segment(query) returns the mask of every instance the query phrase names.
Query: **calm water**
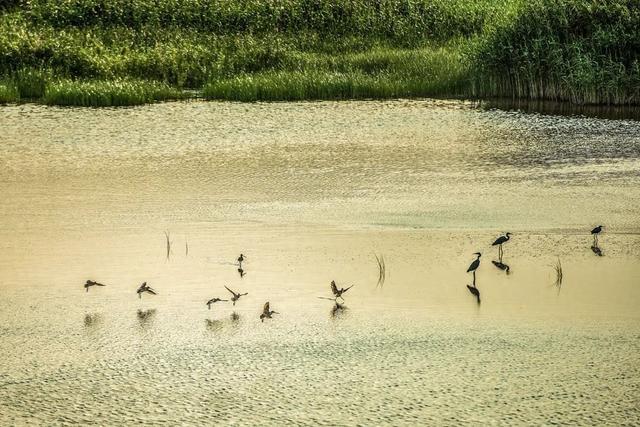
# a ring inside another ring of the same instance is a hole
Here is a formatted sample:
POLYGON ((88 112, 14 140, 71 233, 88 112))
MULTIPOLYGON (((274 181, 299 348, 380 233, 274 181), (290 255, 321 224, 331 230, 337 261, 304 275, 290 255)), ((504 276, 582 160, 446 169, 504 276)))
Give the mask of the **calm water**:
POLYGON ((217 103, 171 103, 127 109, 65 109, 29 105, 0 107, 0 388, 0 424, 121 424, 359 425, 556 425, 637 425, 640 421, 640 215, 640 122, 479 110, 456 101, 249 104, 217 103), (465 287, 473 278, 465 272, 476 251, 484 253, 477 278, 483 304, 478 305, 465 287), (511 267, 509 276, 492 265, 498 254, 490 243, 505 230, 514 233, 502 261, 511 267), (332 278, 342 285, 354 284, 341 311, 326 299, 332 278), (235 306, 219 302, 208 311, 205 302, 214 296, 227 297, 223 284, 247 293, 235 306), (589 230, 598 223, 607 226, 599 241, 604 257, 594 255, 589 230), (281 314, 261 324, 258 316, 266 300, 281 314), (145 280, 160 293, 138 299, 134 289, 145 280), (375 254, 384 255, 388 277, 380 287, 375 254), (89 278, 108 284, 85 293, 81 285, 89 278), (241 279, 233 262, 241 251, 247 256, 241 279), (557 260, 563 267, 563 285, 555 286, 557 260), (173 249, 167 261, 164 231, 169 231, 173 249))

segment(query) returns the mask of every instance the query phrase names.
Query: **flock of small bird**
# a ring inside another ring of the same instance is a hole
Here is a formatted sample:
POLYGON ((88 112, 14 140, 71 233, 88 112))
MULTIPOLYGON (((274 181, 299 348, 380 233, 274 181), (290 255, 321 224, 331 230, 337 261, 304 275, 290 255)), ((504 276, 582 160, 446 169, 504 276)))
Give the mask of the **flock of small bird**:
MULTIPOLYGON (((467 287, 470 292, 477 300, 478 304, 480 303, 480 292, 476 285, 476 271, 480 265, 480 259, 482 254, 479 252, 474 253, 476 259, 468 266, 467 273, 473 273, 473 281, 471 285, 467 285, 467 287)), ((502 236, 498 237, 492 244, 492 246, 498 246, 498 253, 499 261, 492 261, 496 267, 502 270, 505 270, 508 275, 510 270, 509 266, 503 263, 503 249, 502 245, 510 240, 511 233, 507 232, 502 236)), ((591 233, 594 239, 591 248, 594 253, 599 256, 604 256, 598 245, 598 236, 602 231, 604 225, 599 225, 592 229, 591 233)))
MULTIPOLYGON (((507 232, 502 236, 498 237, 492 244, 492 246, 498 246, 498 261, 492 261, 497 268, 504 270, 509 274, 510 267, 503 263, 503 245, 511 239, 511 233, 507 232)), ((473 273, 473 281, 471 285, 467 285, 468 290, 477 299, 478 305, 480 302, 480 292, 476 285, 476 272, 480 265, 480 259, 482 255, 480 252, 473 253, 477 258, 468 266, 467 273, 473 273)), ((344 308, 340 302, 344 302, 343 294, 353 287, 353 285, 343 288, 339 288, 335 281, 331 280, 330 286, 333 296, 332 298, 326 297, 320 297, 318 298, 331 300, 335 302, 334 311, 344 308)), ((230 300, 216 297, 210 299, 205 303, 210 311, 211 305, 220 302, 227 302, 231 301, 234 307, 237 301, 243 296, 248 295, 248 292, 243 293, 237 292, 224 285, 225 289, 231 294, 230 300)), ((598 235, 601 233, 604 226, 600 225, 591 230, 594 239, 591 248, 596 255, 601 256, 603 255, 598 245, 598 235)), ((270 304, 268 301, 264 304, 262 312, 259 317, 262 323, 266 319, 271 319, 273 314, 280 314, 270 309, 270 304)), ((139 299, 144 292, 153 295, 159 294, 145 282, 138 287, 137 292, 139 299)), ((242 268, 242 264, 245 259, 245 255, 241 254, 237 259, 238 265, 238 271, 241 278, 246 274, 242 268)), ((88 279, 84 285, 87 293, 90 287, 95 286, 102 287, 106 285, 88 279)))
MULTIPOLYGON (((205 303, 210 311, 211 305, 220 302, 227 302, 231 301, 234 307, 237 301, 243 296, 249 295, 247 292, 243 293, 237 292, 224 285, 225 288, 231 295, 230 299, 224 299, 216 297, 210 299, 205 303)), ((329 299, 335 301, 337 309, 342 309, 343 307, 338 300, 344 301, 342 295, 348 291, 353 285, 339 289, 335 281, 331 281, 330 287, 334 297, 330 298, 320 297, 321 298, 329 299)), ((266 319, 271 319, 273 314, 281 314, 270 309, 270 303, 268 300, 264 305, 261 313, 259 317, 262 323, 266 319)), ((153 295, 159 294, 145 282, 138 287, 136 292, 139 298, 142 298, 142 294, 147 293, 153 295)), ((237 259, 238 265, 238 271, 241 278, 246 274, 242 268, 242 264, 245 259, 245 255, 241 254, 237 259)), ((93 286, 107 286, 103 284, 92 280, 87 280, 84 285, 86 292, 93 286)))

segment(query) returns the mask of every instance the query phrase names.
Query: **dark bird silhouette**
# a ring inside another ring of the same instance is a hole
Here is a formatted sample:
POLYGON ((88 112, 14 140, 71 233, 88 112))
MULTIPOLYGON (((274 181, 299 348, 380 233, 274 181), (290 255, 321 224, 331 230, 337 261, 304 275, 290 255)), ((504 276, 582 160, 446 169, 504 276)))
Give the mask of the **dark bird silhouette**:
POLYGON ((143 292, 144 293, 146 292, 153 295, 157 295, 157 292, 150 287, 150 285, 149 287, 145 281, 136 291, 140 299, 143 292))
POLYGON ((241 278, 243 278, 246 274, 242 268, 243 267, 239 267, 237 270, 241 278))
POLYGON ((278 312, 270 310, 270 305, 268 301, 264 305, 262 314, 260 316, 261 322, 263 322, 265 318, 271 319, 273 314, 279 314, 278 312))
POLYGON ((480 261, 481 253, 478 252, 473 254, 477 256, 477 257, 470 265, 467 270, 467 272, 472 272, 473 274, 473 285, 475 288, 475 280, 476 278, 475 273, 480 264, 480 261))
POLYGON ((594 243, 593 245, 597 247, 598 245, 598 235, 601 233, 604 226, 602 225, 598 225, 598 226, 592 229, 591 232, 594 238, 594 243))
POLYGON ((86 288, 86 292, 88 292, 89 288, 92 286, 98 286, 103 287, 107 285, 105 285, 88 279, 84 285, 85 290, 86 288))
POLYGON ((591 247, 592 251, 598 256, 603 256, 603 254, 600 248, 596 245, 592 246, 591 247))
POLYGON ((248 295, 248 293, 244 293, 240 294, 233 291, 226 286, 225 287, 232 295, 232 296, 231 300, 234 306, 236 302, 241 296, 248 295))
POLYGON ((213 304, 217 302, 226 302, 229 300, 225 300, 215 297, 217 298, 213 298, 208 301, 207 300, 206 306, 207 304, 209 311, 211 308, 211 304, 213 304))
POLYGON ((343 298, 342 294, 347 292, 349 289, 353 287, 353 285, 350 286, 346 288, 340 288, 339 290, 334 280, 331 283, 331 289, 333 294, 335 298, 343 298))
POLYGON ((508 232, 503 236, 501 236, 495 240, 492 244, 492 246, 498 246, 499 256, 500 263, 502 260, 503 253, 503 249, 502 245, 508 241, 509 241, 511 235, 512 234, 508 232))
POLYGON ((478 304, 480 304, 480 291, 475 286, 467 285, 468 290, 469 288, 470 293, 476 297, 478 304))
POLYGON ((241 253, 237 260, 239 265, 240 265, 241 268, 242 263, 245 259, 244 255, 241 253))

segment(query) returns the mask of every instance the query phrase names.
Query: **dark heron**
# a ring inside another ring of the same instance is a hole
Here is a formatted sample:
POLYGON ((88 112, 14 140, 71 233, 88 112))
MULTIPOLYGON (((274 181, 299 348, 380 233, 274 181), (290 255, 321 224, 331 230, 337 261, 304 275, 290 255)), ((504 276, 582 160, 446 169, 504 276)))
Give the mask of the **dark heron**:
POLYGON ((511 233, 507 232, 504 236, 501 236, 495 240, 492 244, 492 246, 499 246, 498 250, 499 252, 499 260, 502 261, 503 251, 502 245, 508 241, 509 241, 511 233))
POLYGON ((92 286, 98 286, 103 287, 107 285, 105 285, 88 279, 84 285, 85 290, 86 288, 86 292, 88 292, 89 288, 92 286))
POLYGON ((473 285, 475 288, 475 282, 476 278, 475 273, 480 264, 480 261, 481 253, 478 252, 473 254, 477 256, 477 257, 470 265, 467 270, 467 272, 472 272, 473 274, 473 285))
POLYGON ((244 293, 240 294, 233 291, 226 286, 225 287, 232 295, 232 296, 231 300, 234 306, 236 302, 241 296, 248 295, 248 293, 244 293))
POLYGON ((144 294, 145 292, 153 295, 157 295, 157 292, 150 287, 148 286, 146 282, 144 282, 136 291, 140 299, 143 292, 144 294))
POLYGON ((267 301, 264 305, 262 314, 260 316, 261 322, 264 322, 265 317, 266 318, 271 319, 273 314, 281 314, 275 311, 271 310, 270 309, 270 305, 267 301))
POLYGON ((213 298, 208 301, 207 300, 206 306, 207 304, 209 311, 211 308, 211 304, 213 304, 217 302, 227 302, 228 300, 221 299, 216 297, 217 298, 213 298))
POLYGON ((343 299, 342 294, 347 292, 349 289, 353 287, 353 285, 350 286, 346 288, 340 288, 339 290, 334 280, 331 283, 331 289, 333 294, 336 299, 339 298, 343 299))
POLYGON ((240 267, 241 267, 242 263, 245 259, 244 255, 241 253, 239 257, 238 256, 237 261, 240 267))
POLYGON ((598 226, 592 229, 591 232, 591 233, 594 237, 594 246, 598 247, 597 246, 598 240, 598 235, 601 233, 604 226, 602 225, 598 225, 598 226))

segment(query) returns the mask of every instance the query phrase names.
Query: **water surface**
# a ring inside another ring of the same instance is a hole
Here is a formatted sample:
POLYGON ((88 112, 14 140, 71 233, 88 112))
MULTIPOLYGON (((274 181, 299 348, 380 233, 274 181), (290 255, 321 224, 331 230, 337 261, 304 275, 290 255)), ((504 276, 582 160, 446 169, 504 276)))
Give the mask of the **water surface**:
POLYGON ((186 102, 122 109, 77 109, 25 105, 0 107, 0 251, 0 424, 90 424, 119 425, 128 423, 294 425, 637 424, 640 387, 640 264, 640 122, 482 110, 461 102, 427 101, 252 104, 186 102), (505 230, 513 233, 502 260, 511 267, 509 276, 492 265, 498 254, 490 243, 505 230), (465 287, 473 278, 465 272, 476 251, 484 253, 476 281, 483 300, 479 306, 465 287), (345 309, 336 311, 328 297, 330 280, 356 285, 345 296, 345 309), (250 293, 235 305, 218 304, 207 310, 206 299, 226 294, 223 285, 250 293), (598 223, 607 225, 599 241, 604 257, 594 256, 589 230, 598 223), (260 324, 261 306, 267 299, 281 315, 260 324), (384 255, 388 277, 380 287, 375 254, 384 255), (135 289, 144 280, 160 293, 137 299, 135 289), (233 262, 241 251, 248 256, 241 279, 233 262), (89 278, 108 284, 85 293, 81 285, 89 278), (563 284, 557 287, 554 267, 559 260, 563 268, 563 284), (167 260, 164 231, 169 231, 172 248, 167 260))

